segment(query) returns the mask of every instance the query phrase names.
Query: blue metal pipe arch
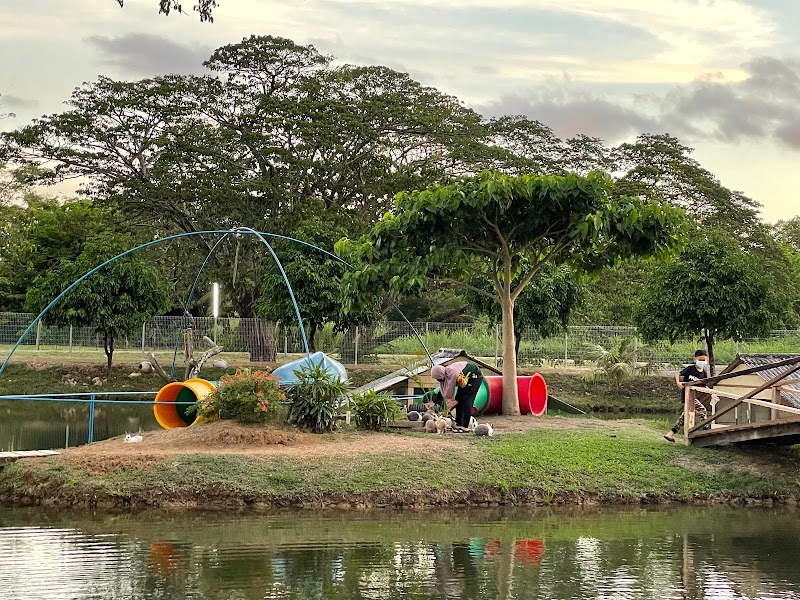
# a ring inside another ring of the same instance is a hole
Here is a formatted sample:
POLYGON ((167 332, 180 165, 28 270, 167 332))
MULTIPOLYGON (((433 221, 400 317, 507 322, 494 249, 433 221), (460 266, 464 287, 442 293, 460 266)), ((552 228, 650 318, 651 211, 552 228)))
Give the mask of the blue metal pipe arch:
MULTIPOLYGON (((205 260, 198 274, 184 308, 184 315, 178 337, 181 334, 185 320, 186 309, 195 291, 202 271, 221 242, 231 235, 243 234, 256 236, 267 248, 277 265, 285 282, 291 298, 302 337, 306 355, 310 356, 307 338, 299 308, 291 285, 282 264, 278 258, 271 245, 267 242, 266 237, 285 240, 303 245, 325 254, 350 268, 355 268, 351 264, 332 253, 310 243, 287 236, 265 232, 260 232, 248 227, 239 227, 228 230, 209 230, 176 234, 148 242, 125 251, 107 260, 80 277, 53 299, 34 319, 21 335, 0 366, 0 375, 4 371, 11 358, 25 338, 47 313, 54 306, 68 293, 83 281, 93 274, 109 264, 139 250, 152 246, 178 239, 202 235, 219 235, 223 236, 214 245, 205 260)), ((433 364, 430 354, 419 334, 394 301, 387 297, 389 301, 409 326, 426 353, 431 364, 433 364)), ((176 343, 175 357, 177 353, 177 343, 176 343)))

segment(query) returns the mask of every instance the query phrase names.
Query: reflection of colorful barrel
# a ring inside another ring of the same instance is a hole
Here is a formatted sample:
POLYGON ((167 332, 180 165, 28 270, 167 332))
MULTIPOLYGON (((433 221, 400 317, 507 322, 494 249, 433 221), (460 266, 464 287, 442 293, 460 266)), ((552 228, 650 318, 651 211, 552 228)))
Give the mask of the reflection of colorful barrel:
POLYGON ((532 540, 516 540, 514 546, 514 553, 515 557, 529 564, 537 565, 541 562, 544 552, 544 541, 540 539, 534 539, 532 540))
POLYGON ((165 429, 180 428, 190 426, 199 421, 197 414, 192 409, 193 404, 176 404, 180 402, 198 402, 214 390, 215 384, 203 379, 195 378, 182 382, 172 382, 161 388, 155 397, 154 415, 160 426, 165 429))
MULTIPOLYGON (((548 391, 546 383, 543 377, 538 373, 531 376, 517 377, 517 389, 520 413, 524 415, 529 414, 540 416, 546 412, 548 391)), ((486 377, 490 392, 490 396, 487 408, 486 414, 502 414, 502 393, 503 387, 502 376, 486 377)))

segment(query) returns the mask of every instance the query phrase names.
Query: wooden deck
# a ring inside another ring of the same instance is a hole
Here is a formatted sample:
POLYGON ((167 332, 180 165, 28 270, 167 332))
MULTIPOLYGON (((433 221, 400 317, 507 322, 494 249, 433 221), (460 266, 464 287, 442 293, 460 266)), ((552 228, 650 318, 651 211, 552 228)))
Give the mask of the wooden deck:
POLYGON ((740 443, 769 443, 779 445, 792 445, 800 443, 800 419, 795 420, 786 420, 749 423, 698 431, 691 436, 691 445, 701 447, 740 443))
POLYGON ((701 447, 732 444, 755 443, 767 443, 781 445, 791 445, 800 443, 800 378, 800 355, 769 356, 751 355, 739 355, 734 363, 720 375, 714 376, 686 387, 684 411, 685 415, 684 444, 701 447), (707 399, 710 394, 712 407, 710 416, 702 422, 696 422, 695 397, 699 394, 707 399))
POLYGON ((51 450, 36 450, 33 451, 0 452, 0 467, 1 467, 10 462, 20 459, 42 457, 57 455, 61 453, 59 451, 51 450))

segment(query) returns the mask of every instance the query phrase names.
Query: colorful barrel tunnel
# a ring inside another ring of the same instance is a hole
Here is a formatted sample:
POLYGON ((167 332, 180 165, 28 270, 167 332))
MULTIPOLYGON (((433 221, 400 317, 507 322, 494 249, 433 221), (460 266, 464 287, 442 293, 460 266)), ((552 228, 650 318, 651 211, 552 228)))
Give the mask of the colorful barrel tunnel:
POLYGON ((171 382, 160 389, 155 398, 154 413, 156 420, 163 429, 173 429, 191 426, 201 419, 193 407, 195 403, 200 401, 215 389, 217 383, 198 378, 194 378, 181 382, 171 382), (179 404, 184 402, 193 404, 179 404))
MULTIPOLYGON (((537 417, 546 413, 548 393, 547 385, 542 375, 537 373, 531 376, 517 376, 517 388, 519 400, 519 408, 522 415, 532 414, 537 417)), ((502 414, 502 403, 503 381, 502 376, 490 376, 485 378, 477 394, 473 404, 473 415, 477 416, 502 414)), ((436 388, 437 393, 440 388, 436 388)))

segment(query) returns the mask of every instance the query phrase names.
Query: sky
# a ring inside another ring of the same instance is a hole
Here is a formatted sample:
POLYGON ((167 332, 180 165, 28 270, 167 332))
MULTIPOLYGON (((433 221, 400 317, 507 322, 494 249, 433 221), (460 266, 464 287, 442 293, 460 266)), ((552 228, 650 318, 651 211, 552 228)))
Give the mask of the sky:
POLYGON ((74 88, 101 75, 132 80, 165 73, 198 73, 213 49, 254 34, 284 36, 336 57, 338 63, 388 66, 455 96, 484 115, 523 114, 543 122, 565 138, 580 133, 600 137, 612 146, 642 133, 670 133, 695 149, 695 158, 727 185, 761 202, 763 219, 770 222, 800 216, 800 203, 792 177, 800 160, 800 18, 800 3, 796 0, 409 0, 220 0, 213 24, 201 23, 196 14, 163 16, 157 12, 158 0, 126 0, 123 9, 113 0, 1 0, 0 5, 0 112, 16 114, 0 122, 1 129, 21 127, 40 115, 59 112, 74 88))

